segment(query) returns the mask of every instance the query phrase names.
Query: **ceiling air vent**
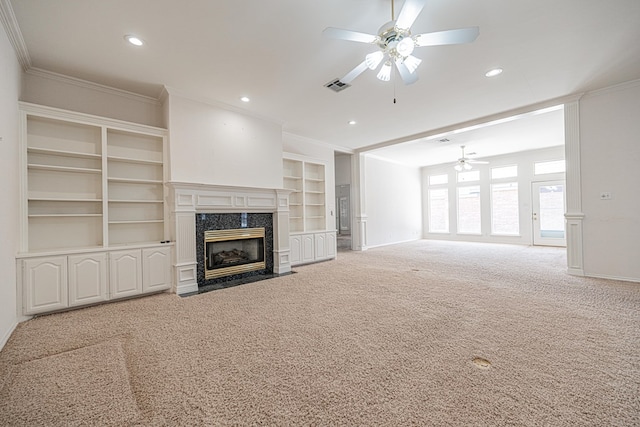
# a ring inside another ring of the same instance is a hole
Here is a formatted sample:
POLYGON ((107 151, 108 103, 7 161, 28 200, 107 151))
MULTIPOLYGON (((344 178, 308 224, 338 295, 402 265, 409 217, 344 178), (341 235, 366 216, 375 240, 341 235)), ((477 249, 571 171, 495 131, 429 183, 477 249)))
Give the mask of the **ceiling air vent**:
POLYGON ((341 82, 340 79, 335 79, 324 85, 326 87, 336 92, 339 92, 352 86, 350 84, 341 82))

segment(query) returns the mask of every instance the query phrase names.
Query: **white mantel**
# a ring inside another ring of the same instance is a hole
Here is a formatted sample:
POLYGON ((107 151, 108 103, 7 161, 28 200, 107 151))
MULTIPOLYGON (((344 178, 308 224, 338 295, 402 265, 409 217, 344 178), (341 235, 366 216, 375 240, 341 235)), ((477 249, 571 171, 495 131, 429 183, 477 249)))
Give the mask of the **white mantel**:
POLYGON ((291 272, 289 240, 289 190, 260 188, 221 186, 205 184, 176 182, 168 182, 171 219, 171 238, 175 243, 174 268, 176 292, 179 295, 197 291, 196 227, 195 222, 195 213, 239 213, 244 212, 273 213, 274 246, 274 274, 283 274, 291 272))

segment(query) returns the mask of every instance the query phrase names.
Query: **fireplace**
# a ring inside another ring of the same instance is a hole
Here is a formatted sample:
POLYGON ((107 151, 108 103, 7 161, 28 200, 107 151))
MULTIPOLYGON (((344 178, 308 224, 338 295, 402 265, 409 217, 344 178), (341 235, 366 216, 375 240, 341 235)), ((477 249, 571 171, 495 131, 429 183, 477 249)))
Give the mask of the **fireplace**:
POLYGON ((269 213, 199 213, 195 215, 196 233, 197 280, 199 292, 205 289, 217 289, 231 286, 244 281, 250 281, 262 277, 272 277, 274 264, 273 249, 273 215, 269 213))
POLYGON ((266 265, 265 258, 265 227, 255 228, 234 229, 226 230, 207 230, 204 234, 204 249, 205 279, 212 279, 242 273, 265 269, 266 265))
POLYGON ((236 187, 193 183, 169 182, 171 207, 171 236, 175 241, 174 262, 175 290, 178 295, 190 295, 211 289, 220 289, 240 284, 291 273, 289 242, 289 210, 288 197, 291 190, 262 188, 236 187), (265 265, 263 269, 244 272, 207 279, 205 258, 206 252, 204 235, 206 231, 243 229, 264 228, 264 259, 265 265))

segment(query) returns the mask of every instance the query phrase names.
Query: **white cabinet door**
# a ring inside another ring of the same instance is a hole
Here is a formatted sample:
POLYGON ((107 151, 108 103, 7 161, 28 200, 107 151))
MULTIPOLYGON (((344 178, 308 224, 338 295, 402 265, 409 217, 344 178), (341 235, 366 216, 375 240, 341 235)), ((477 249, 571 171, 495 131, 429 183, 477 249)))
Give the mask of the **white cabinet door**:
POLYGON ((97 254, 88 254, 68 256, 69 282, 69 306, 75 306, 84 305, 104 301, 108 299, 107 268, 107 257, 106 253, 101 253, 97 254))
POLYGON ((335 258, 337 250, 337 242, 336 233, 334 232, 327 232, 326 235, 326 252, 327 258, 335 258))
POLYGON ((290 236, 290 261, 291 265, 295 265, 302 262, 302 236, 298 235, 290 236))
POLYGON ((318 233, 314 235, 315 249, 315 260, 322 260, 327 257, 326 240, 326 233, 318 233))
POLYGON ((314 234, 308 234, 306 235, 301 235, 302 251, 302 263, 311 262, 315 261, 314 248, 314 234))
POLYGON ((152 292, 171 288, 171 247, 161 247, 159 248, 148 248, 142 250, 142 260, 143 264, 142 279, 142 292, 152 292))
POLYGON ((109 264, 110 272, 110 294, 111 298, 118 298, 136 295, 142 293, 142 274, 141 249, 133 250, 115 251, 110 253, 110 260, 109 264))
POLYGON ((68 291, 67 256, 27 259, 23 261, 23 292, 24 314, 34 314, 61 309, 68 307, 68 291))

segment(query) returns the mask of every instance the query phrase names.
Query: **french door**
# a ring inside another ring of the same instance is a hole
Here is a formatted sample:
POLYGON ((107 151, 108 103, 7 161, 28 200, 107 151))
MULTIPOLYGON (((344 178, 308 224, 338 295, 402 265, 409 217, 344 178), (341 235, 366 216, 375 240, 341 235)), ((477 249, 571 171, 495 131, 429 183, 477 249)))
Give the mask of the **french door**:
POLYGON ((565 225, 565 181, 532 182, 532 203, 533 213, 532 217, 533 227, 533 245, 558 246, 566 246, 565 225))

